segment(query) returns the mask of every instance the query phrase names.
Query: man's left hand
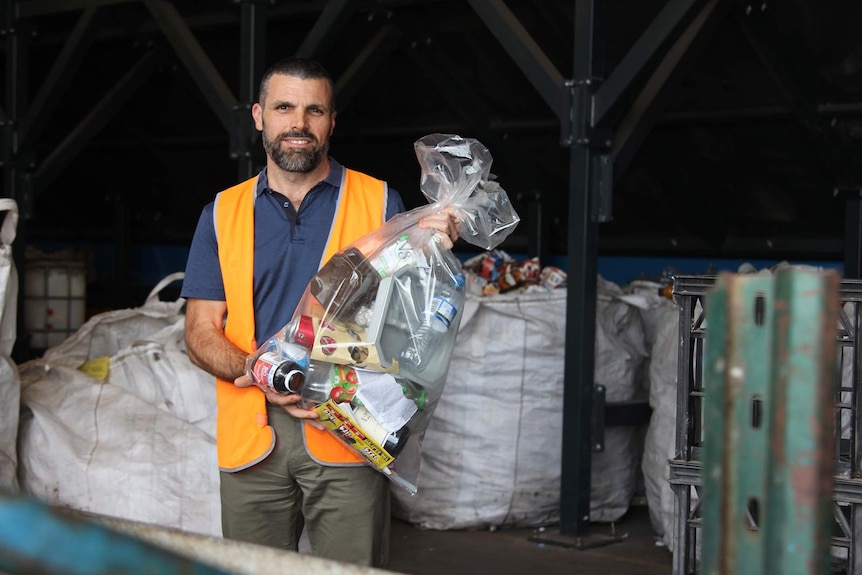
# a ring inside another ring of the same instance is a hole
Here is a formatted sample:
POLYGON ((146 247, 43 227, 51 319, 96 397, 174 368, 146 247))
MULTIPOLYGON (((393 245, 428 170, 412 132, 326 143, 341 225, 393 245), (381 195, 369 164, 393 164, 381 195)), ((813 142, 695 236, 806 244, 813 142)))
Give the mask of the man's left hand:
POLYGON ((454 207, 448 206, 435 213, 421 218, 418 223, 420 229, 432 229, 438 232, 441 246, 448 250, 452 249, 460 234, 461 222, 454 207))

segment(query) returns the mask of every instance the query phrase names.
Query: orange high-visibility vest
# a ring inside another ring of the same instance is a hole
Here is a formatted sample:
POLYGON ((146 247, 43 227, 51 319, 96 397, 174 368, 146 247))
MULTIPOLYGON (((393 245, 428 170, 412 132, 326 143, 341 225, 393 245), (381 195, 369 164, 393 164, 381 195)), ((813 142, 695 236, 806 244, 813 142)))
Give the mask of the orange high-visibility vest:
MULTIPOLYGON (((228 340, 247 353, 254 352, 255 326, 253 300, 255 177, 219 193, 215 202, 215 222, 218 250, 228 311, 224 334, 228 340)), ((219 469, 232 473, 247 468, 263 460, 275 446, 275 434, 268 424, 265 395, 256 387, 238 388, 231 382, 216 378, 216 390, 218 411, 216 439, 219 469)), ((387 188, 386 183, 356 171, 345 169, 339 194, 333 223, 320 265, 329 260, 335 253, 382 225, 385 219, 387 188)), ((328 431, 316 429, 306 423, 303 434, 309 455, 321 463, 340 465, 361 465, 364 459, 337 439, 328 431)))

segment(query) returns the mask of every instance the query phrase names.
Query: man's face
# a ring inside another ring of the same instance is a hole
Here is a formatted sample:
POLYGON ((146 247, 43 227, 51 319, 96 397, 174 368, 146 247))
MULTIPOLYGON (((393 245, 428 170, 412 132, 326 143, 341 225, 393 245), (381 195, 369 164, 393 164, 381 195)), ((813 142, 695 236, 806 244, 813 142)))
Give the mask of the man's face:
POLYGON ((309 173, 326 158, 329 148, 329 139, 335 127, 335 112, 331 109, 332 96, 328 82, 323 79, 305 80, 289 76, 276 74, 271 77, 261 102, 254 105, 252 111, 256 127, 262 134, 264 148, 268 156, 284 171, 309 173))

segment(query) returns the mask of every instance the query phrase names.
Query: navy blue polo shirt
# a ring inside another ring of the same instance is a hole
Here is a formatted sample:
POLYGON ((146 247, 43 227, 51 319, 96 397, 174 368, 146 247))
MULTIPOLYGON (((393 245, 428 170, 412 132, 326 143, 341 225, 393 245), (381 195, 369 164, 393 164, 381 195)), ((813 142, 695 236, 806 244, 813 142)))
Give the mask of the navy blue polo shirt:
MULTIPOLYGON (((303 200, 297 213, 286 197, 268 188, 266 169, 261 172, 256 183, 254 259, 254 282, 255 336, 259 346, 290 321, 310 279, 318 270, 334 218, 337 199, 343 176, 343 167, 330 157, 330 171, 326 178, 311 189, 303 200)), ((226 301, 218 254, 213 214, 214 201, 203 207, 190 248, 181 295, 186 298, 226 301)), ((387 201, 386 220, 406 209, 398 192, 390 188, 387 201)))

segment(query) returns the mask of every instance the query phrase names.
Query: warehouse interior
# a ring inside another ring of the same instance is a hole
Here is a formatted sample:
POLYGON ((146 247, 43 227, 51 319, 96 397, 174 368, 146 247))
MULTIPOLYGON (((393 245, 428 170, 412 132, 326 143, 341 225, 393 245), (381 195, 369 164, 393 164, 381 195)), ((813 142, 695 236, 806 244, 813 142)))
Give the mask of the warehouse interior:
MULTIPOLYGON (((768 0, 222 0, 2 0, 3 100, 1 107, 4 176, 0 196, 15 199, 20 213, 14 251, 19 270, 25 270, 27 249, 68 254, 86 261, 88 315, 140 305, 160 278, 181 270, 200 210, 219 191, 258 171, 264 156, 250 116, 260 74, 272 60, 302 53, 319 59, 335 77, 338 117, 331 153, 339 162, 388 180, 411 208, 425 205, 413 143, 429 133, 455 134, 480 140, 494 155, 493 171, 522 220, 499 249, 559 266, 581 281, 569 281, 565 353, 566 388, 573 391, 592 388, 593 359, 576 351, 594 346, 595 277, 608 261, 622 262, 624 282, 644 278, 661 280, 647 262, 672 270, 688 264, 706 273, 728 261, 795 262, 838 267, 846 278, 862 278, 862 163, 856 158, 862 145, 862 45, 856 32, 862 8, 852 0, 775 2, 768 0)), ((590 454, 588 433, 594 407, 591 392, 567 394, 563 466, 562 533, 581 536, 602 531, 584 519, 590 454)), ((22 362, 38 356, 21 320, 13 358, 22 362)), ((644 425, 644 401, 606 414, 644 425)), ((460 241, 454 250, 467 258, 476 248, 460 241)))
MULTIPOLYGON (((512 252, 566 254, 570 161, 558 112, 536 83, 573 78, 575 2, 449 2, 437 1, 321 2, 47 2, 27 0, 5 3, 6 36, 5 127, 19 136, 5 163, 4 195, 19 194, 22 200, 22 234, 32 242, 104 242, 117 245, 117 275, 126 271, 128 244, 187 245, 201 204, 262 161, 247 109, 257 93, 254 77, 272 58, 302 51, 319 57, 340 81, 338 128, 334 134, 333 155, 388 179, 412 207, 423 204, 412 143, 428 133, 452 133, 480 139, 496 158, 493 169, 525 220, 506 246, 512 252), (541 68, 538 73, 522 67, 515 57, 541 68), (235 121, 244 131, 242 139, 232 132, 235 121)), ((603 69, 594 71, 597 83, 614 91, 599 100, 604 123, 612 128, 634 120, 632 103, 647 85, 666 88, 640 112, 650 128, 628 162, 618 156, 608 208, 603 206, 598 245, 601 255, 683 256, 843 260, 847 198, 858 186, 858 46, 852 33, 856 5, 846 0, 822 9, 810 3, 718 3, 713 25, 661 85, 657 73, 681 27, 695 15, 700 3, 628 2, 599 2, 596 29, 603 69), (625 65, 625 78, 612 74, 625 65)))

